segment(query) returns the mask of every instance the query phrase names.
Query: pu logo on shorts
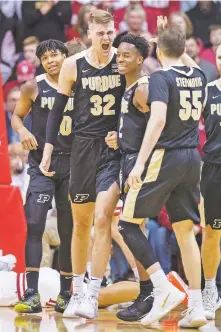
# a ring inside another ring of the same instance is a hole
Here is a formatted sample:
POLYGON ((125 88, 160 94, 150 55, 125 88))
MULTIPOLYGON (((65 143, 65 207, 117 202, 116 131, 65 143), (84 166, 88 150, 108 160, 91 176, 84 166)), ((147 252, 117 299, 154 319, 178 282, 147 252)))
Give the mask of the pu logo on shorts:
POLYGON ((221 219, 215 219, 214 221, 213 228, 216 229, 221 229, 221 219))
POLYGON ((84 201, 87 200, 88 196, 89 198, 89 194, 76 194, 74 200, 74 202, 79 203, 84 201))
POLYGON ((49 201, 50 197, 49 195, 43 194, 39 194, 39 199, 36 201, 40 203, 45 203, 45 202, 49 201))

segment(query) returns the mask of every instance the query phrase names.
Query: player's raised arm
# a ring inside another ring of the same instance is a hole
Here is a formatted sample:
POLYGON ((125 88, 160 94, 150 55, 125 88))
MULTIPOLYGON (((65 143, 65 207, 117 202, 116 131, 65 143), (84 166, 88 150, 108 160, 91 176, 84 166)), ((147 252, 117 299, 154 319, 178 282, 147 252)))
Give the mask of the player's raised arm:
POLYGON ((51 157, 53 150, 53 146, 55 145, 56 141, 63 115, 63 112, 68 101, 76 76, 76 65, 75 56, 72 56, 64 61, 59 75, 58 88, 57 93, 54 104, 51 111, 48 116, 46 134, 46 142, 43 153, 43 157, 40 166, 39 166, 43 174, 48 175, 48 171, 50 164, 51 157))
MULTIPOLYGON (((184 65, 190 67, 200 68, 197 64, 188 54, 184 52, 180 58, 184 65)), ((157 26, 158 32, 161 32, 167 28, 168 28, 168 24, 167 17, 159 16, 157 18, 157 26)), ((157 38, 154 38, 150 41, 157 43, 157 38)))
POLYGON ((28 130, 24 125, 23 121, 29 112, 31 108, 32 103, 35 98, 37 94, 37 86, 36 81, 35 79, 25 83, 21 88, 21 94, 20 99, 16 106, 15 110, 12 116, 11 124, 13 129, 18 133, 20 137, 20 141, 24 150, 36 150, 38 145, 38 144, 34 135, 30 132, 28 130))

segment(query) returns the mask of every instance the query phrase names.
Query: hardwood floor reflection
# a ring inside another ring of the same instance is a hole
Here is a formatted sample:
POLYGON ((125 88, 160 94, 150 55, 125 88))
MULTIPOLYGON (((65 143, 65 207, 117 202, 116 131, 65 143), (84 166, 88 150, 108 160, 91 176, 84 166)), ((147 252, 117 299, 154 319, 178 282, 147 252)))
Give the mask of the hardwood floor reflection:
MULTIPOLYGON (((154 326, 147 328, 142 327, 139 322, 133 323, 129 323, 121 321, 116 317, 116 309, 110 308, 99 311, 99 316, 96 320, 72 319, 63 319, 62 315, 53 311, 45 310, 40 314, 32 315, 17 315, 13 310, 13 308, 0 308, 0 332, 76 332, 123 332, 152 331, 180 332, 187 331, 191 332, 197 329, 182 329, 178 328, 177 323, 179 321, 181 312, 184 309, 181 307, 177 310, 172 312, 159 323, 154 324, 154 326)), ((201 332, 212 332, 221 331, 221 310, 217 310, 216 321, 212 321, 200 329, 201 332)))

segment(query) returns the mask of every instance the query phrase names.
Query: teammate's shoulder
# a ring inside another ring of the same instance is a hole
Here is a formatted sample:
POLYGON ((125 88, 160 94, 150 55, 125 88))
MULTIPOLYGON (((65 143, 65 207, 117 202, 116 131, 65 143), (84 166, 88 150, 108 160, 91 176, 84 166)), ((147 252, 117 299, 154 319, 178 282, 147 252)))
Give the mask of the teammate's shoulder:
POLYGON ((214 80, 214 81, 207 83, 207 88, 212 87, 217 85, 217 80, 214 80))
POLYGON ((148 96, 149 92, 149 77, 146 75, 142 77, 137 81, 137 86, 135 92, 135 99, 139 102, 141 99, 145 98, 145 102, 148 96))
POLYGON ((148 84, 149 82, 149 76, 147 75, 142 76, 140 79, 139 78, 137 82, 139 87, 141 85, 144 84, 148 84))
POLYGON ((152 73, 149 78, 149 81, 163 81, 170 82, 170 76, 169 72, 170 68, 165 69, 161 68, 163 69, 160 69, 152 73))
POLYGON ((80 52, 69 57, 64 60, 63 65, 67 65, 71 66, 75 64, 77 60, 78 60, 85 57, 87 50, 84 50, 80 52))
POLYGON ((36 82, 40 82, 44 80, 45 80, 46 76, 46 73, 42 73, 44 74, 37 75, 35 78, 36 82))

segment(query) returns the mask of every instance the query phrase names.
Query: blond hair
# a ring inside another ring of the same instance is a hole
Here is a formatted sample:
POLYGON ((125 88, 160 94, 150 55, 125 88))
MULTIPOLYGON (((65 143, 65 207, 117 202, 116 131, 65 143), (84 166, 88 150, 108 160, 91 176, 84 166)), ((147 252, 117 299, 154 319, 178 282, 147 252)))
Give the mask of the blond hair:
POLYGON ((110 12, 103 10, 97 9, 90 13, 89 20, 89 24, 107 24, 112 21, 113 21, 113 16, 110 12))
POLYGON ((80 39, 75 39, 75 38, 65 43, 66 48, 67 46, 68 52, 68 57, 76 54, 87 49, 85 45, 82 43, 80 39))
POLYGON ((33 36, 28 36, 30 37, 25 38, 23 42, 23 46, 27 46, 33 44, 39 44, 39 41, 37 37, 33 36))

